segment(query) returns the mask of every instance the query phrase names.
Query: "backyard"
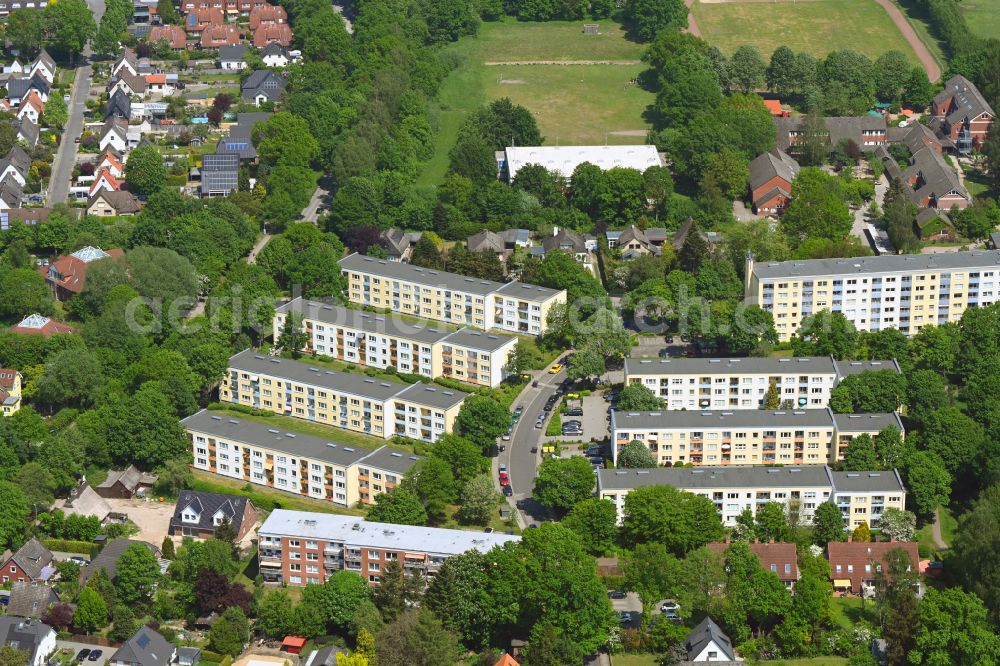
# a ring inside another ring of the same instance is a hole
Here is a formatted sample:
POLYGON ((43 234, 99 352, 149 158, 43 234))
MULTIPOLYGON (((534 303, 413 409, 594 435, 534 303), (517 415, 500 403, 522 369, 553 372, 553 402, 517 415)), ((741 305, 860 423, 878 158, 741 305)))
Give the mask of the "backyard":
POLYGON ((806 51, 820 58, 834 50, 851 49, 874 58, 889 50, 900 50, 916 65, 918 61, 915 53, 884 10, 873 0, 800 0, 796 2, 715 2, 695 2, 692 11, 704 39, 729 55, 742 44, 752 44, 760 50, 766 60, 778 46, 786 45, 796 51, 806 51), (747 29, 755 25, 760 29, 747 29))

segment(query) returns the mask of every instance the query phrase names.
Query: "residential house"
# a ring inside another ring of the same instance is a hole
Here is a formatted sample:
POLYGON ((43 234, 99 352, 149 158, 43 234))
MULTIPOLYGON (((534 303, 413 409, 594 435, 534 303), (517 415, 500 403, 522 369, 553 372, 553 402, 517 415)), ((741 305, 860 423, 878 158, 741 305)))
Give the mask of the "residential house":
POLYGON ((30 75, 26 75, 22 77, 12 78, 7 81, 7 97, 12 107, 17 107, 22 101, 28 93, 32 91, 36 92, 43 102, 47 102, 51 89, 51 82, 46 79, 41 73, 37 73, 30 75))
POLYGON ((123 72, 110 79, 108 85, 108 90, 109 96, 113 97, 116 92, 121 91, 130 97, 135 96, 141 98, 145 97, 147 90, 147 85, 145 77, 140 75, 134 75, 123 68, 123 72))
POLYGON ((55 572, 52 563, 53 559, 52 554, 37 538, 32 537, 17 550, 0 568, 0 580, 4 583, 12 582, 41 583, 47 582, 55 572))
POLYGON ((23 186, 17 178, 12 175, 8 175, 0 179, 0 210, 6 210, 19 208, 21 206, 23 194, 23 186))
POLYGON ((113 117, 120 118, 127 121, 131 118, 132 112, 132 104, 129 95, 120 89, 111 95, 108 101, 104 117, 106 119, 113 117))
POLYGON ((15 57, 11 64, 3 66, 2 73, 5 74, 23 74, 24 70, 24 67, 20 61, 19 58, 15 57))
POLYGON ((43 113, 45 104, 35 90, 31 90, 25 96, 18 108, 16 117, 21 121, 26 118, 36 125, 38 124, 43 113))
POLYGON ((89 189, 89 196, 93 197, 96 194, 101 191, 117 191, 121 189, 121 184, 109 171, 105 170, 100 173, 94 180, 89 189))
POLYGON ((51 84, 54 80, 56 72, 56 65, 54 60, 48 52, 43 48, 35 59, 31 64, 27 72, 30 77, 39 74, 42 76, 51 84))
POLYGON ((826 548, 831 570, 831 577, 835 591, 849 591, 855 594, 860 594, 873 588, 878 576, 888 574, 886 567, 886 556, 891 550, 902 549, 912 562, 908 570, 917 571, 919 563, 918 548, 916 542, 862 542, 854 541, 849 537, 847 542, 831 541, 826 548))
POLYGON ((111 175, 117 179, 121 178, 124 174, 124 167, 119 158, 110 150, 104 150, 96 163, 94 174, 99 174, 104 171, 108 171, 111 175))
POLYGON ((25 117, 20 119, 20 122, 16 124, 17 130, 17 135, 18 141, 22 142, 30 147, 37 145, 39 134, 39 125, 30 121, 31 120, 25 117))
POLYGON ((483 230, 468 237, 466 241, 466 247, 471 252, 488 252, 496 255, 499 260, 503 263, 505 262, 510 253, 507 247, 504 236, 498 233, 488 230, 483 230))
POLYGON ((130 147, 128 141, 128 124, 126 120, 112 116, 109 116, 102 126, 98 145, 101 152, 112 149, 122 156, 130 147))
POLYGON ((92 263, 105 259, 122 257, 125 253, 120 249, 113 249, 106 252, 99 247, 87 246, 67 255, 59 257, 46 267, 41 267, 39 270, 48 283, 55 298, 61 301, 65 301, 83 290, 85 283, 87 270, 92 263))
POLYGON ((247 497, 183 490, 178 497, 173 515, 170 520, 168 534, 172 536, 192 537, 198 539, 206 539, 214 537, 218 528, 226 523, 232 526, 236 542, 241 541, 253 527, 259 513, 247 497))
POLYGON ((337 666, 337 655, 342 653, 346 655, 346 651, 336 646, 329 646, 311 651, 305 661, 304 666, 337 666))
POLYGON ((706 617, 689 633, 683 644, 683 648, 686 653, 686 663, 701 663, 706 662, 723 663, 727 662, 738 663, 735 651, 729 638, 710 617, 706 617))
POLYGON ((176 662, 178 666, 195 666, 201 661, 201 656, 202 648, 188 646, 186 647, 180 647, 177 649, 176 662))
POLYGON ((7 615, 19 617, 40 619, 50 606, 59 602, 59 597, 54 588, 47 585, 38 585, 25 581, 17 581, 11 585, 9 601, 6 610, 7 615))
POLYGON ((11 209, 6 211, 6 215, 8 224, 5 227, 2 216, 0 219, 0 230, 5 230, 9 228, 10 224, 19 223, 28 226, 34 226, 42 222, 46 222, 53 209, 47 207, 40 207, 36 208, 25 208, 11 209))
POLYGON ((244 101, 251 102, 258 107, 267 102, 276 103, 281 96, 287 83, 283 76, 271 70, 257 70, 244 80, 242 86, 242 97, 244 101))
POLYGON ((288 49, 284 46, 277 42, 272 41, 261 49, 260 54, 265 66, 270 67, 282 68, 288 65, 290 59, 288 49))
POLYGON ((792 184, 799 171, 799 164, 783 151, 774 150, 757 156, 750 164, 750 192, 754 212, 761 215, 779 214, 789 203, 792 195, 792 184))
POLYGON ((380 232, 380 241, 382 246, 386 251, 389 261, 408 263, 415 247, 421 236, 421 232, 406 232, 396 229, 388 229, 380 232))
POLYGON ((135 497, 142 497, 154 485, 158 478, 156 474, 143 472, 137 469, 133 464, 122 470, 110 470, 105 480, 94 489, 101 496, 107 498, 116 498, 131 499, 135 497))
POLYGON ((187 37, 183 27, 176 25, 161 25, 152 27, 150 32, 148 41, 152 44, 164 42, 168 45, 170 49, 177 51, 184 50, 187 46, 187 37))
POLYGON ((115 216, 131 216, 140 212, 141 206, 139 199, 130 192, 121 190, 117 191, 109 191, 102 189, 88 199, 87 214, 100 217, 115 216))
POLYGON ((974 148, 980 147, 985 140, 996 118, 996 114, 990 105, 974 84, 961 75, 956 75, 945 83, 945 89, 933 98, 930 112, 935 118, 935 124, 939 134, 950 142, 957 152, 967 155, 974 148))
POLYGON ((56 651, 56 632, 49 626, 36 619, 28 619, 7 615, 0 617, 0 645, 13 647, 28 653, 27 666, 45 666, 50 655, 56 651))
POLYGON ((84 479, 71 489, 69 495, 63 502, 61 508, 64 515, 95 516, 103 523, 111 515, 112 511, 110 504, 93 489, 84 479))
POLYGON ((209 25, 221 25, 225 24, 225 16, 222 10, 217 7, 206 7, 204 8, 198 8, 186 14, 184 18, 184 26, 187 33, 193 38, 198 38, 209 25))
MULTIPOLYGON (((831 150, 842 141, 852 141, 863 151, 871 151, 887 142, 888 131, 885 119, 882 115, 866 115, 855 117, 823 117, 826 132, 825 136, 831 150)), ((794 117, 773 117, 776 129, 776 144, 778 149, 785 152, 794 153, 796 143, 801 140, 804 133, 802 127, 804 119, 801 115, 794 117)))
POLYGON ((176 661, 177 648, 159 633, 147 626, 143 626, 111 655, 108 661, 108 666, 168 666, 176 661))
POLYGON ((253 162, 257 160, 258 155, 255 147, 250 137, 235 137, 231 136, 222 138, 217 145, 216 152, 219 154, 234 154, 238 156, 241 162, 253 162))
POLYGON ((255 48, 261 49, 271 43, 277 43, 285 47, 290 46, 292 39, 292 30, 288 23, 282 23, 280 24, 264 24, 253 31, 253 44, 255 48))
POLYGON ((246 45, 239 44, 234 46, 224 46, 219 49, 219 56, 218 63, 220 68, 224 70, 239 71, 245 69, 247 65, 245 58, 248 48, 246 45))
POLYGON ((126 47, 112 65, 110 71, 111 77, 117 77, 123 72, 127 72, 133 76, 139 76, 138 58, 134 50, 126 47))
POLYGON ((16 369, 8 368, 0 368, 0 406, 3 416, 8 416, 19 411, 21 404, 22 380, 22 376, 16 369))
POLYGON ((202 197, 225 196, 238 189, 240 155, 236 153, 221 153, 204 155, 201 171, 201 178, 200 193, 202 197))
POLYGON ((562 251, 570 254, 580 263, 589 268, 593 266, 593 254, 597 249, 597 241, 595 237, 589 234, 580 234, 572 230, 554 227, 552 235, 542 239, 541 254, 546 254, 553 251, 562 251))
POLYGON ((177 78, 175 74, 159 73, 150 73, 145 75, 145 79, 147 87, 147 91, 152 94, 161 95, 171 95, 176 91, 177 78))
POLYGON ((25 178, 31 166, 31 159, 20 146, 14 145, 5 157, 0 160, 0 180, 10 177, 15 178, 20 184, 24 185, 26 181, 25 178))
POLYGON ((890 127, 888 131, 888 140, 889 144, 901 143, 906 145, 912 155, 922 148, 929 147, 940 155, 944 149, 940 138, 928 127, 918 122, 914 122, 905 127, 890 127))
POLYGON ((583 163, 591 163, 604 170, 616 167, 630 168, 643 171, 652 166, 664 166, 664 161, 654 145, 624 145, 620 146, 544 146, 510 147, 496 153, 499 178, 509 181, 513 179, 519 169, 528 164, 536 164, 559 174, 563 177, 570 180, 576 167, 583 163))
POLYGON ((149 28, 152 23, 161 23, 160 19, 158 15, 157 8, 158 0, 133 0, 133 13, 130 19, 130 27, 136 27, 136 26, 149 28))
POLYGON ((655 231, 651 229, 644 231, 635 225, 631 225, 619 234, 613 244, 609 235, 609 247, 619 248, 623 259, 631 259, 638 256, 649 255, 659 256, 662 251, 662 246, 665 241, 665 230, 663 239, 658 244, 651 239, 648 232, 655 231))
POLYGON ((108 540, 98 555, 86 566, 81 570, 81 581, 84 585, 97 571, 104 569, 110 579, 114 579, 116 575, 118 562, 123 553, 132 545, 140 544, 148 548, 155 557, 159 558, 160 554, 159 548, 147 542, 122 538, 108 540))
POLYGON ((286 24, 288 23, 287 11, 280 5, 265 4, 252 10, 249 16, 249 28, 255 31, 263 25, 286 24))
POLYGON ((267 4, 265 0, 182 0, 180 5, 182 13, 186 13, 197 8, 202 8, 210 6, 221 6, 228 18, 244 17, 248 17, 253 10, 267 4))
MULTIPOLYGON (((747 544, 752 553, 758 557, 762 569, 775 574, 788 589, 792 589, 799 576, 797 558, 796 543, 777 543, 773 542, 763 543, 756 541, 747 544)), ((707 544, 708 549, 716 553, 724 554, 732 544, 728 541, 707 544)))
POLYGON ((242 36, 240 29, 237 26, 229 24, 212 24, 205 27, 201 33, 200 42, 201 49, 218 49, 224 46, 234 46, 240 43, 242 36))
POLYGON ((33 335, 41 335, 45 337, 49 337, 55 334, 67 334, 74 333, 74 329, 70 326, 54 320, 36 313, 27 316, 17 324, 9 328, 8 332, 20 334, 33 335))

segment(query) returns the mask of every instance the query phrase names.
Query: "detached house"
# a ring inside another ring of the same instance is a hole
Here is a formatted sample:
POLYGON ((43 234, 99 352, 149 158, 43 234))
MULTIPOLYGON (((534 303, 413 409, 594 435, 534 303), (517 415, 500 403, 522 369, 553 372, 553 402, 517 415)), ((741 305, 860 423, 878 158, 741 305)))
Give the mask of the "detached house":
POLYGON ((536 248, 532 248, 533 254, 546 254, 553 251, 563 251, 569 253, 580 263, 590 268, 592 261, 592 252, 597 250, 597 239, 589 234, 582 235, 574 231, 555 227, 552 235, 542 239, 541 252, 534 252, 536 248))
POLYGON ((17 136, 18 140, 31 147, 37 145, 39 134, 39 127, 37 123, 33 123, 27 118, 21 118, 19 123, 17 123, 17 136))
POLYGON ((287 66, 290 60, 288 49, 284 46, 277 42, 270 42, 261 50, 260 54, 265 66, 281 68, 287 66))
POLYGON ((121 190, 117 191, 109 191, 102 189, 89 198, 86 214, 99 217, 116 216, 131 216, 141 212, 141 204, 138 198, 130 192, 121 190))
POLYGON ((111 150, 104 150, 96 164, 94 173, 99 175, 103 171, 107 170, 116 178, 121 178, 124 172, 124 168, 119 158, 111 150))
POLYGON ((257 70, 245 79, 242 85, 242 97, 244 101, 251 102, 258 106, 268 102, 274 103, 279 100, 285 88, 286 82, 285 78, 271 70, 257 70))
POLYGON ((129 95, 119 89, 112 95, 109 99, 105 113, 105 119, 113 117, 122 119, 127 121, 131 118, 132 108, 132 104, 129 95))
POLYGON ((54 60, 48 52, 43 48, 35 59, 31 64, 28 70, 29 75, 41 74, 50 84, 54 81, 56 71, 56 65, 54 60))
POLYGON ((51 84, 39 71, 33 74, 17 78, 12 78, 7 81, 7 98, 12 107, 19 106, 31 90, 36 92, 43 102, 47 102, 51 89, 51 84))
POLYGON ((961 154, 967 154, 984 142, 996 117, 995 112, 974 84, 961 75, 956 75, 945 84, 945 89, 932 100, 931 112, 935 119, 935 124, 940 135, 950 141, 955 150, 961 154))
POLYGON ((102 152, 111 148, 119 154, 124 154, 130 147, 128 140, 128 122, 122 119, 112 116, 107 118, 102 128, 99 140, 99 148, 102 152))
POLYGON ((41 335, 45 337, 49 337, 55 334, 70 334, 74 332, 72 327, 36 313, 27 316, 17 324, 9 329, 9 332, 13 333, 29 335, 41 335))
POLYGON ((94 181, 91 185, 89 191, 89 196, 93 196, 101 191, 106 191, 111 192, 120 190, 121 184, 109 171, 103 171, 94 181))
POLYGON ((225 196, 238 188, 239 172, 239 153, 220 153, 203 156, 203 164, 201 170, 201 179, 200 192, 202 197, 225 196))
POLYGON ((123 72, 117 75, 110 80, 108 90, 110 96, 114 96, 119 90, 129 96, 133 96, 144 97, 147 91, 147 84, 145 78, 142 76, 132 74, 123 68, 123 72))
POLYGON ((662 251, 662 247, 668 238, 665 229, 659 228, 653 228, 644 231, 632 224, 623 231, 619 232, 607 232, 609 247, 618 247, 624 259, 630 259, 638 256, 647 255, 659 256, 662 251))
POLYGON ((239 71, 245 69, 247 65, 245 58, 248 48, 244 45, 236 45, 234 46, 224 46, 219 49, 219 58, 218 62, 221 69, 226 70, 239 71))
POLYGON ((136 53, 131 49, 125 48, 113 64, 110 71, 112 77, 120 76, 122 72, 127 72, 133 76, 139 76, 138 59, 136 53))
POLYGON ((183 490, 178 498, 174 514, 171 518, 168 535, 206 539, 214 537, 218 528, 227 522, 231 525, 236 535, 236 541, 241 541, 253 527, 257 518, 257 510, 247 498, 239 496, 183 490))
POLYGON ((168 666, 176 661, 177 648, 156 631, 147 626, 143 626, 117 650, 111 656, 108 661, 108 666, 168 666))
POLYGON ((71 254, 59 257, 48 266, 40 269, 51 289, 55 298, 61 301, 65 301, 82 291, 85 284, 87 270, 92 263, 105 259, 122 257, 125 253, 120 249, 113 249, 107 252, 97 247, 89 246, 76 251, 71 254))
POLYGON ((52 553, 37 539, 33 537, 22 546, 3 564, 0 579, 3 583, 14 582, 24 582, 31 583, 46 582, 55 572, 52 562, 52 553))
POLYGON ((3 416, 8 416, 19 411, 21 404, 22 376, 16 369, 8 368, 0 368, 0 406, 3 416))
MULTIPOLYGON (((799 577, 798 573, 796 545, 792 543, 765 543, 756 542, 748 544, 749 548, 758 558, 762 569, 775 574, 787 588, 791 589, 799 577)), ((707 543, 708 550, 722 554, 726 552, 732 543, 728 542, 722 543, 707 543)))
POLYGON ((14 647, 28 654, 27 666, 44 666, 48 658, 56 649, 56 632, 49 626, 38 620, 3 615, 0 619, 0 645, 14 647))
POLYGON ((789 203, 792 193, 792 184, 799 172, 799 164, 784 152, 775 150, 758 156, 750 164, 750 189, 754 212, 761 215, 779 214, 789 203))
POLYGON ((0 160, 0 182, 10 177, 15 179, 23 186, 26 181, 25 177, 30 168, 31 162, 30 158, 20 146, 14 145, 5 157, 0 160))
POLYGON ((692 630, 683 643, 683 648, 686 653, 687 662, 692 663, 712 662, 719 663, 738 663, 735 652, 730 639, 710 617, 707 617, 692 630))
POLYGON ((388 260, 396 262, 409 263, 413 250, 422 235, 421 232, 406 232, 396 229, 388 229, 380 232, 380 241, 382 246, 386 251, 388 260))
POLYGON ((19 120, 27 119, 34 124, 38 124, 44 110, 45 105, 41 98, 35 90, 30 90, 20 104, 17 114, 19 120))

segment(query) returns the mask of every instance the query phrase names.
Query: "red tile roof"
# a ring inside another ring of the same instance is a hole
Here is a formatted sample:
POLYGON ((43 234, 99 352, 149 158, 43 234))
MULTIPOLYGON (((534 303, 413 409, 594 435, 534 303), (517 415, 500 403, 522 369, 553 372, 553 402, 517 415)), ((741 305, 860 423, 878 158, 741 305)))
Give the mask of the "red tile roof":
POLYGON ((285 23, 280 24, 266 24, 262 25, 255 30, 253 36, 253 43, 256 48, 262 48, 273 42, 279 43, 282 46, 286 47, 291 44, 292 34, 290 26, 285 23))
POLYGON ((863 581, 874 581, 880 568, 884 567, 886 554, 893 549, 903 549, 908 555, 915 571, 919 565, 919 557, 917 544, 913 542, 830 542, 827 547, 832 579, 836 580, 850 581, 851 591, 860 594, 863 581))
MULTIPOLYGON (((762 569, 776 573, 783 582, 795 581, 799 577, 797 565, 797 553, 795 543, 749 543, 749 549, 759 558, 762 569)), ((708 547, 712 552, 724 553, 731 544, 727 543, 709 543, 708 547)))
POLYGON ((155 43, 165 39, 168 43, 173 50, 181 50, 186 48, 186 35, 182 27, 175 25, 166 25, 164 26, 154 26, 151 30, 149 36, 149 43, 155 43))
POLYGON ((221 25, 225 23, 225 15, 222 9, 214 7, 207 7, 205 8, 198 8, 188 13, 184 20, 186 30, 190 32, 199 32, 209 25, 221 25))
MULTIPOLYGON (((57 258, 49 267, 40 267, 39 271, 48 282, 71 293, 80 293, 84 286, 88 266, 88 262, 83 261, 72 255, 67 255, 57 258)), ((107 251, 109 258, 117 258, 124 255, 123 249, 112 249, 107 251)))
POLYGON ((241 39, 241 34, 238 28, 232 25, 209 25, 204 30, 201 35, 200 43, 202 48, 218 48, 222 46, 234 46, 240 43, 241 39))
POLYGON ((276 23, 287 23, 287 14, 285 9, 281 6, 268 4, 252 10, 249 17, 249 26, 252 30, 256 30, 261 24, 276 23))
POLYGON ((56 334, 65 333, 63 334, 73 333, 74 329, 70 326, 36 314, 25 318, 22 322, 10 328, 9 332, 21 334, 40 335, 47 337, 56 334), (41 325, 22 325, 27 323, 30 324, 35 322, 41 325))

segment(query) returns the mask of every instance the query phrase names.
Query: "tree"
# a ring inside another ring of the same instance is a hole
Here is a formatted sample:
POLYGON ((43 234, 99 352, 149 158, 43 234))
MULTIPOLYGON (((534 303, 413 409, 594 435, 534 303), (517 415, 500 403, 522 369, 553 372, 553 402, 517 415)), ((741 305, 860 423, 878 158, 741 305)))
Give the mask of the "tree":
POLYGON ((784 506, 778 502, 768 502, 758 508, 755 516, 756 526, 755 533, 762 542, 773 540, 777 542, 785 542, 790 540, 792 536, 784 506))
POLYGON ((440 270, 444 268, 444 261, 439 248, 429 233, 424 233, 414 248, 410 261, 411 265, 440 270))
POLYGON ((907 394, 906 403, 908 407, 908 412, 918 418, 922 414, 929 413, 945 406, 949 400, 947 380, 938 371, 919 369, 908 373, 907 380, 907 394))
POLYGON ((911 66, 905 55, 896 49, 884 53, 877 58, 874 63, 875 88, 877 98, 884 102, 891 103, 899 102, 909 81, 911 72, 911 66))
POLYGON ((646 185, 642 173, 634 169, 619 167, 613 167, 605 171, 602 183, 603 187, 599 196, 599 215, 603 220, 613 221, 617 224, 629 224, 635 222, 644 213, 646 206, 646 199, 645 195, 646 185))
POLYGON ((37 313, 45 315, 52 313, 52 300, 50 292, 44 278, 34 270, 25 268, 6 271, 0 279, 0 319, 10 322, 15 322, 32 313, 37 313))
POLYGON ((625 4, 625 18, 638 38, 642 41, 651 41, 662 31, 667 31, 686 27, 688 10, 683 0, 628 0, 625 4))
POLYGON ((691 273, 697 273, 708 256, 708 248, 707 243, 701 233, 696 224, 692 223, 685 238, 684 242, 678 255, 678 261, 682 269, 691 273))
POLYGON ((432 613, 423 609, 415 609, 402 614, 398 619, 384 627, 378 634, 376 638, 378 661, 379 666, 410 666, 417 664, 428 666, 449 666, 459 662, 462 651, 455 635, 448 631, 432 613))
POLYGON ((100 362, 94 353, 86 350, 68 349, 55 355, 46 363, 44 373, 38 380, 37 393, 39 400, 50 405, 57 406, 88 407, 99 393, 104 381, 100 362))
POLYGON ((876 470, 881 468, 878 461, 874 442, 871 436, 866 433, 864 433, 853 438, 848 445, 844 453, 844 469, 847 471, 869 471, 876 470))
POLYGON ((489 396, 473 395, 465 400, 455 420, 455 430, 462 436, 475 443, 483 450, 493 446, 496 442, 496 438, 503 434, 510 425, 510 413, 498 402, 489 396))
POLYGON ((657 466, 657 460, 646 445, 641 441, 633 440, 622 447, 618 453, 617 460, 617 467, 624 468, 653 468, 657 466))
POLYGON ((82 52, 87 43, 96 34, 96 26, 93 16, 85 0, 61 0, 60 2, 47 5, 43 13, 44 44, 56 52, 74 58, 82 52))
POLYGON ((796 355, 831 355, 840 360, 853 357, 857 342, 857 332, 852 323, 840 312, 831 312, 827 310, 823 310, 803 318, 797 337, 793 341, 793 349, 796 355))
POLYGON ((607 368, 605 360, 597 350, 590 346, 586 346, 577 352, 573 358, 573 362, 567 370, 567 374, 568 378, 574 381, 587 380, 603 375, 607 368))
POLYGON ((577 504, 590 496, 594 490, 595 478, 590 462, 582 456, 566 458, 545 459, 538 468, 538 474, 535 480, 533 495, 541 504, 562 515, 568 512, 577 504))
POLYGON ((216 620, 209 631, 209 645, 213 651, 235 657, 242 653, 249 639, 250 634, 248 621, 243 611, 236 607, 229 607, 216 620))
POLYGON ((831 406, 836 413, 884 413, 896 411, 905 401, 907 384, 905 376, 893 370, 864 371, 860 374, 848 376, 834 388, 831 394, 831 406))
POLYGON ((379 587, 375 589, 373 596, 374 602, 387 621, 394 621, 408 608, 420 602, 424 586, 424 580, 415 572, 409 579, 405 576, 402 566, 398 560, 394 560, 385 564, 379 578, 379 587))
POLYGON ((982 427, 956 407, 948 406, 926 414, 921 419, 923 430, 920 437, 924 450, 936 455, 943 463, 945 468, 952 477, 964 477, 975 476, 975 467, 984 447, 986 435, 982 427))
POLYGON ((82 589, 77 599, 77 606, 73 616, 73 624, 80 632, 91 633, 108 625, 108 605, 98 592, 88 586, 82 589))
POLYGON ((741 45, 734 51, 729 63, 729 72, 733 82, 742 93, 748 94, 764 87, 767 67, 758 49, 751 45, 741 45))
POLYGON ((982 598, 994 618, 1000 616, 1000 568, 995 557, 991 554, 1000 544, 1000 486, 994 485, 984 490, 969 511, 961 516, 952 548, 958 574, 964 587, 982 598))
POLYGON ((624 387, 619 394, 618 401, 618 409, 625 412, 636 411, 651 411, 659 409, 663 407, 663 401, 653 393, 650 389, 639 383, 633 383, 624 387))
POLYGON ((1000 132, 991 132, 983 144, 981 149, 986 158, 987 169, 995 190, 1000 191, 1000 132))
POLYGON ((141 146, 132 150, 125 167, 125 178, 131 190, 140 195, 151 195, 163 188, 166 183, 166 171, 161 154, 152 146, 141 146))
POLYGON ((26 650, 21 650, 11 645, 5 645, 0 650, 0 666, 27 666, 31 661, 31 653, 26 650))
POLYGON ((308 334, 305 332, 302 314, 289 311, 282 326, 281 335, 276 342, 278 349, 290 353, 293 358, 299 358, 303 349, 308 345, 308 334))
POLYGON ((914 636, 914 647, 908 654, 909 662, 915 666, 941 664, 965 664, 985 665, 1000 662, 1000 640, 988 618, 986 609, 980 599, 973 595, 954 588, 941 591, 930 588, 919 605, 917 626, 914 636))
POLYGON ((10 547, 21 543, 21 538, 27 527, 30 508, 24 493, 18 485, 7 481, 0 481, 0 546, 10 547))
POLYGON ((923 451, 913 451, 908 454, 903 462, 904 467, 903 471, 911 507, 918 516, 930 516, 937 507, 947 503, 950 497, 951 487, 951 477, 940 458, 935 454, 923 451))
POLYGON ((131 544, 118 559, 115 579, 115 583, 120 601, 126 604, 141 604, 149 601, 153 590, 160 577, 159 566, 154 556, 147 546, 143 544, 131 544))
POLYGON ((603 556, 613 550, 617 535, 617 514, 614 504, 609 500, 593 498, 584 500, 573 507, 561 522, 566 527, 574 532, 579 536, 585 550, 590 554, 596 556, 603 556))
POLYGON ((42 616, 42 621, 52 627, 60 631, 65 631, 71 626, 74 614, 74 609, 69 603, 58 603, 50 606, 42 616))
POLYGON ((431 456, 446 462, 454 475, 456 488, 462 487, 475 477, 490 472, 490 461, 483 454, 481 449, 476 444, 465 438, 454 434, 445 434, 440 437, 432 448, 431 456))
POLYGON ((639 487, 630 493, 625 500, 622 534, 624 543, 631 545, 655 541, 664 543, 669 550, 679 557, 694 549, 722 538, 724 532, 717 510, 708 498, 681 491, 670 486, 639 487))
POLYGON ((492 479, 487 474, 471 479, 465 486, 461 495, 462 505, 457 516, 462 523, 467 524, 484 526, 488 524, 501 498, 494 488, 492 479))
POLYGON ((813 538, 817 545, 824 546, 831 541, 836 542, 845 540, 844 520, 839 509, 833 501, 827 501, 818 505, 815 511, 813 520, 814 528, 813 538))
POLYGON ((43 13, 34 8, 13 10, 8 16, 6 30, 6 38, 20 53, 26 55, 36 53, 43 43, 44 30, 43 19, 43 13))
POLYGON ((852 540, 855 542, 872 542, 872 537, 871 532, 869 527, 867 521, 863 521, 852 533, 852 540))
POLYGON ((765 75, 766 84, 769 89, 784 97, 789 95, 794 88, 794 80, 795 54, 789 46, 782 45, 773 51, 765 75))
POLYGON ((427 521, 427 514, 418 497, 414 493, 398 489, 391 493, 381 493, 375 496, 375 504, 368 509, 367 519, 372 521, 405 525, 425 525, 427 521))
POLYGON ((53 94, 49 99, 44 108, 43 117, 44 122, 48 127, 61 129, 66 123, 68 119, 68 110, 65 102, 62 97, 53 94))
POLYGON ((659 600, 670 594, 673 582, 682 575, 680 569, 681 565, 677 558, 670 554, 662 543, 639 543, 623 561, 626 588, 637 593, 643 605, 643 609, 647 610, 659 600))
POLYGON ((108 635, 112 640, 123 642, 127 640, 137 632, 140 626, 131 607, 126 605, 119 605, 114 607, 111 613, 112 619, 112 628, 108 635))
POLYGON ((175 25, 179 24, 180 18, 172 0, 158 0, 156 5, 157 9, 157 15, 164 25, 175 25))
POLYGON ((902 542, 911 541, 915 530, 916 518, 913 513, 893 507, 885 509, 875 525, 883 537, 902 542))
POLYGON ((793 245, 797 245, 807 238, 826 238, 835 239, 844 237, 850 232, 853 217, 845 201, 839 179, 815 168, 802 168, 792 184, 796 195, 786 209, 781 218, 781 226, 793 245))
POLYGON ((701 182, 703 190, 717 189, 722 198, 728 200, 742 196, 747 187, 749 179, 749 161, 743 153, 730 146, 726 145, 719 151, 710 155, 706 159, 706 164, 702 171, 701 182))
POLYGON ((768 389, 765 395, 763 407, 766 410, 775 410, 779 408, 781 403, 780 392, 775 381, 771 381, 768 389))
POLYGON ((308 586, 302 601, 320 609, 325 620, 339 629, 348 629, 354 616, 362 606, 372 601, 372 590, 365 579, 353 571, 338 571, 327 578, 323 586, 308 586))

